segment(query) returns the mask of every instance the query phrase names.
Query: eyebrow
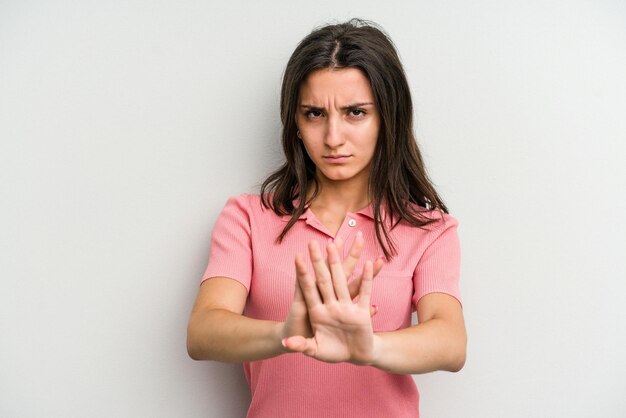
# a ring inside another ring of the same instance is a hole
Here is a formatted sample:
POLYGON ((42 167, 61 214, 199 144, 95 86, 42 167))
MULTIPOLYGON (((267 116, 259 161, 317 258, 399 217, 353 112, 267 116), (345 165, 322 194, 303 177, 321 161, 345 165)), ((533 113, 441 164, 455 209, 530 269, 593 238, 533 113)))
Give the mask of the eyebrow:
MULTIPOLYGON (((343 106, 339 108, 343 110, 353 109, 359 107, 363 107, 371 105, 375 105, 374 104, 373 102, 355 102, 357 103, 353 103, 343 106)), ((319 110, 325 110, 324 107, 308 104, 301 104, 300 107, 303 108, 319 110)))

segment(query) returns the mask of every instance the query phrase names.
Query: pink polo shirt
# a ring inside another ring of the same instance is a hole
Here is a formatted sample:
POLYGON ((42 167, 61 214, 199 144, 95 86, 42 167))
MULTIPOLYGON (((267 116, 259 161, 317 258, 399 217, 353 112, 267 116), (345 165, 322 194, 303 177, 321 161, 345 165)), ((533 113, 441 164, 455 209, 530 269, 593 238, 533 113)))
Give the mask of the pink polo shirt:
MULTIPOLYGON (((249 418, 388 417, 418 417, 419 394, 411 376, 389 373, 370 366, 358 366, 346 363, 324 363, 296 352, 264 360, 244 363, 244 371, 251 388, 252 399, 248 414, 249 418)), ((242 283, 249 291, 244 315, 253 318, 278 321, 285 321, 293 298, 295 278, 294 258, 297 253, 307 254, 307 241, 318 240, 323 246, 332 236, 310 209, 304 213, 286 235, 282 243, 275 242, 289 218, 277 216, 273 211, 262 208, 259 195, 243 195, 229 199, 217 220, 212 234, 209 261, 202 280, 218 277, 227 277, 242 283)), ((372 319, 375 332, 397 330, 411 325, 411 314, 420 298, 431 292, 445 292, 460 300, 459 287, 460 254, 456 218, 430 210, 425 213, 438 221, 421 229, 402 222, 390 232, 398 248, 398 255, 386 263, 373 283, 372 304, 378 305, 378 312, 372 319)), ((348 213, 336 235, 344 240, 344 252, 348 251, 358 231, 362 231, 365 241, 362 257, 356 271, 360 271, 366 259, 374 260, 382 253, 375 234, 372 207, 353 213, 348 213)))

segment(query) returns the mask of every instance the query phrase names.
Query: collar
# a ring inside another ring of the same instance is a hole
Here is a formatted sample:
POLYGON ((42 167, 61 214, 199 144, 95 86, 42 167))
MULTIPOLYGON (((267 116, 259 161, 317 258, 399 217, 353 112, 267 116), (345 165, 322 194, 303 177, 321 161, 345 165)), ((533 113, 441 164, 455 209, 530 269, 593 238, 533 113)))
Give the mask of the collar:
MULTIPOLYGON (((362 215, 374 220, 374 208, 372 204, 371 204, 353 213, 348 211, 348 214, 357 214, 362 215)), ((303 220, 316 219, 315 214, 311 211, 310 207, 307 207, 304 213, 298 217, 299 220, 303 220)), ((292 217, 288 215, 283 215, 281 218, 284 222, 288 222, 292 217)), ((386 211, 385 212, 384 207, 381 207, 381 216, 384 220, 386 211)))

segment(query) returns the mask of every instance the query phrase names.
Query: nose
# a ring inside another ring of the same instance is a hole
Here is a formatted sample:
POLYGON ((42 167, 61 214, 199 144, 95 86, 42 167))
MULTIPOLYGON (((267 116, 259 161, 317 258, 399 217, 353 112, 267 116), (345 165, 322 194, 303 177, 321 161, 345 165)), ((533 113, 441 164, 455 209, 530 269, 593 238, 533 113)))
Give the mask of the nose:
POLYGON ((329 117, 328 120, 325 138, 324 140, 324 144, 330 148, 336 148, 343 144, 345 141, 344 137, 342 133, 341 125, 341 121, 336 117, 329 117))

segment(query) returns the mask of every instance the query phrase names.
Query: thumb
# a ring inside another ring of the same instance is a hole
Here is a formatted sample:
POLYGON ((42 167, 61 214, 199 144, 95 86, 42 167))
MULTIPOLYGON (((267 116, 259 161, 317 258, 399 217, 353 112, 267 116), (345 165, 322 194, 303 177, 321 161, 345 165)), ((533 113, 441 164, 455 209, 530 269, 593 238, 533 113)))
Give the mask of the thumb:
POLYGON ((314 356, 316 349, 313 339, 300 336, 294 336, 290 337, 283 338, 281 342, 284 348, 293 352, 301 352, 305 354, 310 356, 314 356))

